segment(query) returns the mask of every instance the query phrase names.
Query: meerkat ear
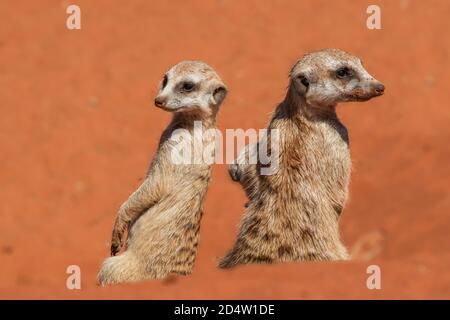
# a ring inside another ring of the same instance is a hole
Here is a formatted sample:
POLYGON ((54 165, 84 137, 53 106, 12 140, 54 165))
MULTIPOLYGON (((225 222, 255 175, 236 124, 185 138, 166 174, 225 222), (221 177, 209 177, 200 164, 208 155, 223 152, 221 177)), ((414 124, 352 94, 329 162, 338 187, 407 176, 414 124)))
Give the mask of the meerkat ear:
POLYGON ((309 76, 305 73, 300 73, 302 74, 297 75, 296 80, 296 84, 297 90, 301 95, 305 95, 310 85, 310 80, 309 76))
POLYGON ((223 101, 225 98, 227 94, 227 88, 223 85, 218 85, 220 86, 216 86, 212 94, 212 104, 215 105, 220 105, 223 101))

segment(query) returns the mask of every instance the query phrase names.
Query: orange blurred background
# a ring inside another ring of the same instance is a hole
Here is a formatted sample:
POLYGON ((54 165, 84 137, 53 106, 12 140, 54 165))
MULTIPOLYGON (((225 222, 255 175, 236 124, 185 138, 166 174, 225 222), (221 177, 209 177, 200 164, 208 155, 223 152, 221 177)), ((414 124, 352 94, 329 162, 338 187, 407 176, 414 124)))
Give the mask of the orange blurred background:
POLYGON ((450 70, 450 2, 446 0, 336 1, 231 1, 105 1, 5 0, 0 2, 0 178, 0 298, 183 298, 187 299, 242 298, 450 298, 450 126, 449 96, 450 70), (284 98, 289 67, 305 52, 329 47, 341 48, 361 57, 368 71, 386 85, 386 95, 362 104, 343 104, 337 110, 349 130, 354 167, 348 204, 341 219, 341 231, 345 244, 356 254, 356 260, 346 263, 308 263, 241 267, 229 272, 216 269, 217 259, 232 246, 245 201, 243 190, 229 179, 225 165, 215 165, 205 207, 197 262, 192 276, 104 288, 97 287, 95 279, 99 266, 109 252, 110 233, 118 208, 144 177, 162 131, 170 120, 170 115, 152 106, 162 74, 173 64, 186 59, 202 59, 218 71, 229 87, 229 94, 218 116, 218 128, 264 128, 277 103, 284 98), (81 266, 82 290, 67 290, 66 285, 66 267, 73 264, 81 266), (368 30, 366 9, 371 3, 381 6, 382 30, 368 30), (368 290, 366 268, 373 264, 380 265, 382 274, 382 290, 368 290), (71 3, 81 7, 81 30, 68 30, 66 8, 71 3))

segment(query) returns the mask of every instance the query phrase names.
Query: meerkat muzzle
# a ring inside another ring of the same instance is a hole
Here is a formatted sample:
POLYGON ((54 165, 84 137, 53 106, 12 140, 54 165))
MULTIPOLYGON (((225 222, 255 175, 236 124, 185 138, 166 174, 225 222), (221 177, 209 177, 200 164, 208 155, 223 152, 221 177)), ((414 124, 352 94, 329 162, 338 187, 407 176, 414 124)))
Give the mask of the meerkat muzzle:
POLYGON ((375 89, 375 93, 379 95, 382 95, 383 94, 385 90, 385 86, 381 83, 378 83, 374 85, 375 89))
POLYGON ((155 106, 160 107, 160 108, 165 106, 166 104, 166 99, 164 97, 158 96, 157 96, 154 101, 155 106))

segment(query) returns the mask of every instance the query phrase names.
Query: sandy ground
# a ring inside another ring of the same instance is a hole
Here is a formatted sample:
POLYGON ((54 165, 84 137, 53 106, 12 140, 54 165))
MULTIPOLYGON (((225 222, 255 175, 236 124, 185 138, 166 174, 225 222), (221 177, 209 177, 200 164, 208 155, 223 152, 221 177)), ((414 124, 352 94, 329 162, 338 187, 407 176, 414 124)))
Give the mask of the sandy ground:
POLYGON ((70 31, 65 28, 67 1, 0 1, 0 176, 0 298, 279 298, 296 299, 319 298, 450 298, 450 140, 449 113, 450 1, 376 1, 382 8, 382 30, 367 30, 366 25, 366 7, 374 1, 134 1, 78 0, 82 13, 82 30, 70 31), (229 271, 216 270, 216 261, 232 245, 245 200, 244 192, 228 178, 225 165, 215 165, 206 203, 196 267, 193 276, 105 288, 96 287, 95 276, 102 261, 108 254, 111 229, 118 207, 142 180, 162 130, 171 117, 151 104, 162 74, 173 64, 184 59, 201 59, 216 67, 231 90, 218 118, 219 128, 264 128, 275 106, 284 96, 289 68, 304 52, 326 47, 339 47, 362 57, 368 70, 386 85, 386 95, 363 104, 340 105, 338 113, 349 129, 354 166, 350 198, 341 221, 342 236, 348 247, 358 251, 359 259, 346 263, 311 263, 244 267, 229 271), (82 273, 82 290, 66 290, 66 267, 72 264, 80 265, 82 273), (372 264, 380 265, 382 273, 382 290, 368 290, 366 268, 372 264))

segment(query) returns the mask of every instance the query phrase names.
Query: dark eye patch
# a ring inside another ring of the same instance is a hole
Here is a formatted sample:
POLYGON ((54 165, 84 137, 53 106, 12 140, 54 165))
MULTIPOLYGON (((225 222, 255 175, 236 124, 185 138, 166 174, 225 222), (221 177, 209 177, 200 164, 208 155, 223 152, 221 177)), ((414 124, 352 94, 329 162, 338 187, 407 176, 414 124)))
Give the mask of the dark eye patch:
POLYGON ((343 66, 345 67, 340 67, 340 68, 336 70, 336 77, 340 79, 347 79, 353 77, 353 72, 349 67, 343 66))
POLYGON ((166 86, 168 82, 168 76, 166 75, 165 74, 161 85, 162 87, 163 90, 166 86))
POLYGON ((194 82, 190 81, 185 81, 180 84, 180 91, 185 92, 189 92, 193 91, 196 87, 196 84, 194 82))

